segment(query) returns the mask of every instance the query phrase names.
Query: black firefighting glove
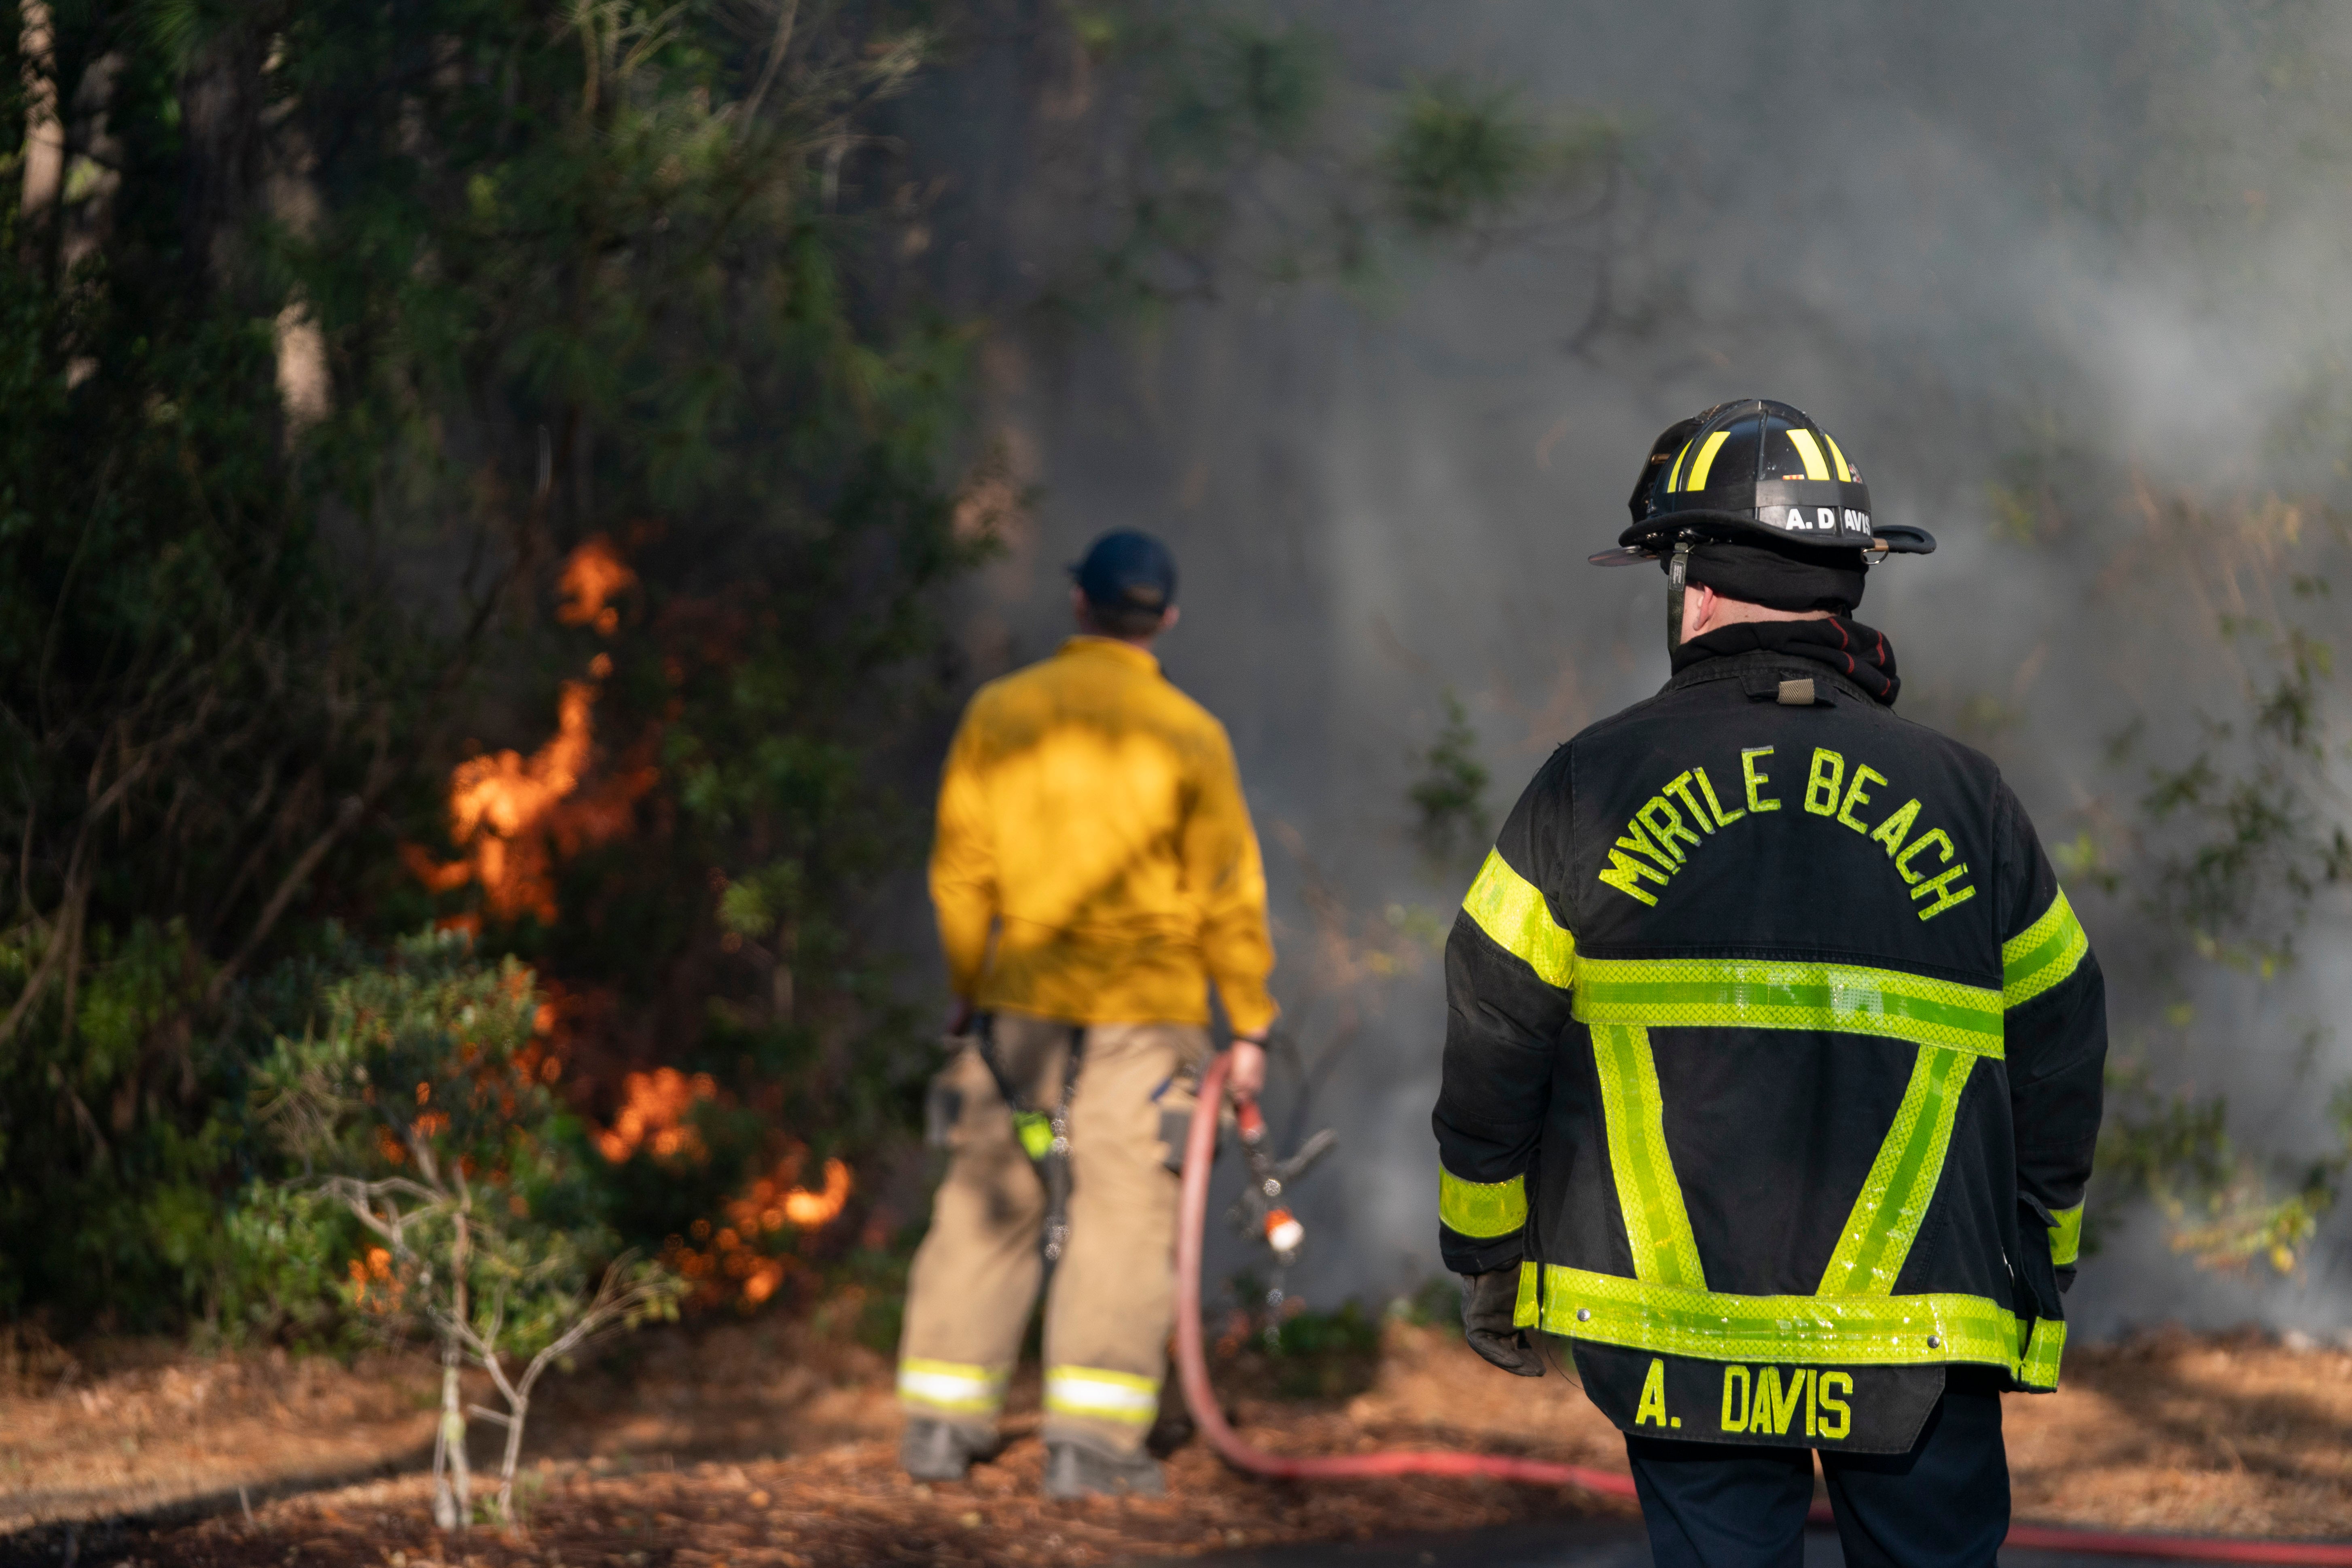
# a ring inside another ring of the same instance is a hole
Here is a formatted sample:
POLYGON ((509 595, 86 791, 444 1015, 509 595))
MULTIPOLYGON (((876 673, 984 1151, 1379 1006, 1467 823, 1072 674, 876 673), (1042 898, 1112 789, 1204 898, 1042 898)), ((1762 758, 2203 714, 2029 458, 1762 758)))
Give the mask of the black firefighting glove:
POLYGON ((1542 1377, 1545 1372, 1544 1362, 1526 1332, 1514 1325, 1520 1269, 1515 1265, 1507 1268, 1464 1277, 1463 1320, 1465 1339, 1471 1348, 1490 1363, 1519 1376, 1542 1377))

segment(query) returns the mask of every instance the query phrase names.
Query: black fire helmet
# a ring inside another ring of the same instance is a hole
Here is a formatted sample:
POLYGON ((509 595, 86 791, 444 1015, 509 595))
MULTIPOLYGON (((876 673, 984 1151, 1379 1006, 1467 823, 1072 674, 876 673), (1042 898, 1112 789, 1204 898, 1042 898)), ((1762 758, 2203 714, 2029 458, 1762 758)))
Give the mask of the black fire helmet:
POLYGON ((1668 427, 1654 442, 1628 501, 1633 524, 1620 535, 1620 548, 1591 556, 1595 564, 1616 565, 1664 557, 1679 542, 1710 541, 1840 552, 1839 559, 1882 560, 1889 553, 1929 553, 1937 544, 1922 528, 1874 524, 1868 491, 1858 470, 1828 432, 1798 408, 1777 401, 1750 398, 1724 403, 1668 427))

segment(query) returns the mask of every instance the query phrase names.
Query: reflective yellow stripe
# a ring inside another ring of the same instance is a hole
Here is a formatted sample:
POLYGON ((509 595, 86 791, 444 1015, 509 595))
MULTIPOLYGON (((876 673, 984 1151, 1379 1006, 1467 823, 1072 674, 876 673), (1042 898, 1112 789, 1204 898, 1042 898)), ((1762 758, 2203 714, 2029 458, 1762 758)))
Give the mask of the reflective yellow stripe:
POLYGON ((1706 437, 1693 465, 1686 483, 1683 488, 1688 490, 1700 490, 1705 489, 1711 466, 1730 433, 1727 430, 1719 430, 1706 437))
POLYGON ((1960 1099, 1975 1057, 1948 1047, 1921 1047, 1904 1099, 1853 1207, 1818 1289, 1822 1296, 1890 1295, 1932 1200, 1948 1149, 1960 1099))
POLYGON ((1521 1266, 1514 1313, 1514 1326, 1521 1328, 1535 1327, 1538 1322, 1538 1301, 1541 1267, 1532 1260, 1525 1260, 1521 1266))
POLYGON ((1853 477, 1850 468, 1833 437, 1824 431, 1822 437, 1826 443, 1836 468, 1837 478, 1841 481, 1851 481, 1853 477))
POLYGON ((1676 489, 1683 464, 1691 451, 1691 443, 1687 442, 1678 453, 1665 486, 1665 491, 1672 492, 1676 489))
POLYGON ((2005 1008, 2015 1008, 2063 983, 2074 973, 2088 951, 2087 938, 2061 888, 2047 910, 2021 934, 2002 943, 2003 982, 2002 999, 2005 1008))
POLYGON ((1466 896, 1463 910, 1501 947, 1528 964, 1545 983, 1565 990, 1571 985, 1576 973, 1575 938, 1555 921, 1541 894, 1505 861, 1498 849, 1491 851, 1466 896))
POLYGON ((1579 959, 1573 1014, 1580 1022, 1642 1024, 1649 1027, 1696 1026, 1809 1029, 1870 1035, 1959 1049, 1999 1059, 2003 1054, 2003 1022, 2000 992, 1894 971, 1811 963, 1737 960, 1601 960, 1579 959))
POLYGON ((1798 427, 1791 427, 1785 433, 1803 462, 1808 479, 1825 480, 1830 478, 1830 469, 1820 447, 1811 431, 1798 427))
POLYGON ((1001 1407, 1011 1369, 907 1357, 899 1364, 897 1391, 901 1402, 950 1414, 992 1415, 1001 1407))
POLYGON ((2053 1216, 2055 1222, 2048 1230, 2052 1260, 2054 1266, 2065 1267, 2076 1264, 2080 1256, 2084 1205, 2079 1203, 2070 1208, 2055 1211, 2053 1216))
MULTIPOLYGON (((2002 993, 1895 971, 1809 963, 1739 960, 1578 960, 1573 1014, 1591 1030, 1616 1181, 1637 1276, 1635 1279, 1545 1264, 1534 1318, 1545 1331, 1639 1350, 1716 1359, 1861 1364, 1990 1363, 2019 1373, 2019 1324, 2014 1313, 1984 1298, 1957 1293, 1893 1296, 1892 1289, 1932 1203, 1973 1061, 2003 1057, 2002 993), (1920 1047, 1910 1082, 1816 1296, 1747 1297, 1706 1291, 1663 1132, 1663 1110, 1647 1030, 1679 1026, 1811 1029, 1902 1039, 1920 1047)), ((2048 1385, 2054 1385, 2056 1344, 2049 1346, 2048 1385)))
POLYGON ((1706 1279, 1665 1139, 1661 1094, 1647 1031, 1637 1025, 1600 1025, 1592 1030, 1611 1163, 1637 1278, 1644 1281, 1703 1289, 1706 1279))
POLYGON ((2017 1370, 2018 1381, 2039 1390, 2054 1390, 2059 1384, 2060 1368, 2067 1326, 2062 1320, 2040 1319, 2034 1322, 2026 1349, 2017 1370))
POLYGON ((1440 1217, 1444 1226, 1461 1235, 1477 1239, 1489 1239, 1516 1233, 1524 1227, 1527 1213, 1524 1177, 1517 1174, 1502 1183, 1480 1184, 1465 1181, 1441 1166, 1440 1217))
POLYGON ((1160 1382, 1155 1378, 1094 1368, 1064 1365, 1046 1369, 1044 1406, 1049 1414, 1106 1419, 1124 1424, 1148 1426, 1154 1420, 1158 1407, 1160 1382))
POLYGON ((1958 1293, 1853 1297, 1742 1296, 1654 1284, 1556 1265, 1545 1265, 1538 1321, 1545 1331, 1622 1347, 1710 1360, 1890 1365, 1972 1363, 2018 1368, 2019 1325, 2013 1313, 1985 1298, 1958 1293))

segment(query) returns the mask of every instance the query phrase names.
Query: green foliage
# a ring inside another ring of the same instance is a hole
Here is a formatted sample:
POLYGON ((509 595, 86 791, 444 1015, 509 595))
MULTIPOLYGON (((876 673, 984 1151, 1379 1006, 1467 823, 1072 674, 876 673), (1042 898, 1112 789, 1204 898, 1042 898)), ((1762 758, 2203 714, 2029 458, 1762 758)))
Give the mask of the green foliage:
POLYGON ((1389 1315, 1418 1327, 1437 1329, 1458 1338, 1462 1332, 1463 1288, 1455 1276, 1442 1273, 1428 1277, 1410 1296, 1401 1296, 1391 1301, 1389 1315))
POLYGON ((2297 1268, 2333 1200, 2347 1160, 2342 1155, 2307 1164, 2283 1194, 2271 1159, 2241 1152, 2230 1136, 2225 1097, 2158 1092, 2143 1063, 2123 1063, 2109 1070, 2109 1116, 2096 1156, 2103 1181, 2141 1190, 2153 1198, 2170 1224, 2170 1246, 2205 1268, 2236 1273, 2259 1263, 2284 1276, 2297 1268))
POLYGON ((1415 840, 1433 866, 1449 869, 1474 860, 1486 851, 1490 837, 1490 813, 1486 795, 1490 773, 1476 756, 1477 736, 1459 699, 1450 689, 1444 696, 1445 720, 1432 745, 1418 756, 1422 775, 1408 787, 1407 797, 1418 815, 1413 828, 1415 840))
POLYGON ((2145 1063, 2121 1062, 2111 1065, 2107 1077, 2109 1119, 2103 1128, 2096 1164, 2102 1175, 2140 1187, 2179 1205, 2185 1194, 2202 1194, 2221 1189, 2238 1173, 2234 1150, 2228 1132, 2226 1099, 2221 1096, 2197 1097, 2182 1089, 2164 1096, 2154 1087, 2145 1063))
POLYGON ((393 1331, 426 1330, 442 1342, 445 1363, 443 1437, 436 1451, 436 1514, 445 1527, 471 1521, 464 1413, 454 1367, 464 1358, 488 1373, 504 1402, 505 1460, 494 1514, 502 1525, 516 1521, 515 1468, 537 1378, 602 1333, 675 1314, 683 1284, 653 1265, 612 1258, 614 1238, 596 1215, 580 1131, 546 1089, 548 1056, 534 1029, 541 1004, 527 971, 510 958, 496 967, 478 962, 464 936, 427 933, 401 942, 385 963, 361 963, 320 992, 317 1026, 279 1041, 257 1078, 264 1121, 305 1171, 287 1190, 335 1202, 382 1244, 351 1268, 345 1304, 393 1331))
MULTIPOLYGON (((283 469, 269 333, 208 300, 173 299, 157 273, 178 263, 131 247, 86 256, 69 270, 0 268, 0 836, 11 847, 13 911, 0 933, 0 1303, 53 1300, 76 1314, 110 1308, 125 1325, 152 1322, 185 1299, 172 1278, 204 1272, 165 1213, 140 1195, 160 1184, 179 1187, 184 1209, 215 1197, 224 1153, 210 1107, 235 1069, 216 1053, 238 979, 274 939, 310 874, 344 867, 355 826, 395 781, 388 748, 424 655, 392 638, 366 588, 329 572, 310 517, 283 469)), ((114 123, 125 136, 161 131, 165 104, 138 70, 125 68, 114 123)), ((124 184, 114 222, 133 233, 181 196, 124 184)), ((38 251, 44 230, 22 222, 4 240, 38 251)))
POLYGON ((1415 89, 1381 153, 1381 164, 1396 210, 1411 230, 1426 235, 1468 230, 1507 215, 1528 196, 1539 170, 1542 150, 1533 128, 1517 114, 1512 94, 1447 82, 1415 89))
MULTIPOLYGON (((246 1151, 244 1117, 234 1097, 242 1036, 195 1036, 175 1007, 204 977, 183 927, 139 921, 119 943, 110 927, 95 927, 68 1030, 61 988, 0 1055, 0 1310, 48 1301, 81 1308, 123 1328, 158 1327, 187 1310, 207 1315, 221 1307, 226 1280, 247 1264, 217 1221, 221 1200, 238 1182, 246 1151)), ((22 927, 0 946, 0 970, 21 997, 49 948, 37 930, 22 927)))
MULTIPOLYGON (((654 1245, 788 1152, 845 1157, 861 1171, 852 1213, 803 1245, 817 1273, 896 1225, 863 1177, 910 1143, 929 1029, 894 964, 877 900, 922 850, 927 769, 908 753, 953 689, 941 592, 993 548, 986 508, 957 506, 981 319, 1028 296, 946 314, 910 262, 927 218, 902 182, 901 100, 982 13, 959 5, 310 0, 102 6, 58 0, 53 53, 0 75, 0 152, 19 170, 33 89, 67 106, 61 195, 0 220, 0 823, 16 896, 0 931, 0 1309, 143 1330, 200 1318, 219 1333, 333 1342, 360 1224, 282 1184, 297 1154, 359 1181, 362 1127, 413 1142, 425 1109, 344 1103, 352 1062, 406 1063, 436 1097, 460 1087, 425 1061, 463 1005, 495 1010, 500 963, 525 960, 562 1003, 563 1079, 531 1090, 535 1132, 436 1132, 568 1241, 557 1280, 482 1245, 483 1289, 560 1295, 615 1244, 654 1245), (698 1119, 708 1159, 608 1167, 562 1127, 610 1115, 623 1073, 658 1061, 717 1079, 698 1119), (545 748, 568 702, 579 752, 558 813, 450 839, 452 771, 545 748), (561 604, 562 564, 594 545, 622 569, 600 615, 561 604), (387 964, 368 957, 430 919, 478 931, 477 963, 409 943, 387 964), (252 1121, 257 1074, 281 1126, 300 1109, 311 1143, 268 1137, 252 1121), (544 869, 528 898, 488 885, 491 859, 544 869)), ((1213 294, 1219 276, 1367 278, 1390 232, 1425 239, 1492 224, 1504 203, 1566 167, 1501 98, 1426 93, 1360 114, 1324 41, 1232 13, 1114 3, 1048 14, 1034 48, 1082 47, 1104 85, 1072 130, 1112 151, 1078 186, 1048 190, 1074 248, 1054 286, 1091 315, 1213 294)))
POLYGON ((2087 830, 2082 830, 2073 839, 2051 844, 2050 852, 2063 880, 2069 885, 2091 885, 2112 897, 2122 886, 2122 874, 2109 860, 2104 846, 2087 830))
POLYGON ((1247 13, 1219 7, 1166 7, 1134 1, 1092 5, 1076 14, 1075 34, 1106 84, 1087 96, 1094 106, 1073 129, 1066 195, 1084 250, 1063 263, 1047 289, 1048 301, 1089 321, 1218 298, 1234 275, 1273 285, 1333 279, 1361 289, 1378 284, 1408 247, 1490 236, 1504 218, 1528 215, 1548 194, 1599 187, 1617 155, 1614 132, 1596 119, 1553 138, 1520 110, 1513 93, 1448 81, 1387 95, 1345 92, 1330 42, 1300 26, 1269 26, 1247 13))
MULTIPOLYGON (((920 852, 921 801, 898 789, 891 747, 943 698, 936 592, 986 552, 985 535, 958 537, 943 464, 965 415, 972 331, 875 286, 888 227, 843 181, 844 147, 927 61, 927 36, 899 27, 885 5, 774 13, 749 40, 717 12, 607 4, 583 8, 555 30, 503 5, 447 3, 436 27, 394 14, 334 13, 286 53, 289 93, 323 139, 334 115, 349 198, 331 226, 280 237, 277 249, 352 371, 357 453, 399 455, 404 519, 470 513, 485 549, 520 567, 604 534, 638 579, 610 627, 543 626, 518 642, 536 699, 513 739, 525 751, 552 729, 554 685, 607 659, 593 714, 608 780, 640 769, 651 790, 603 842, 558 858, 551 920, 499 905, 478 882, 440 894, 436 913, 482 921, 486 951, 523 954, 550 977, 607 999, 570 1047, 606 1063, 660 1059, 717 1073, 730 1097, 833 1152, 884 1144, 908 1124, 928 1042, 865 929, 874 888, 920 852), (415 60, 407 98, 372 92, 384 58, 415 60), (432 35, 463 39, 458 69, 434 68, 432 35)), ((650 1189, 625 1211, 642 1245, 678 1226, 760 1153, 756 1142, 693 1173, 667 1213, 650 1189)))
POLYGON ((350 1342, 358 1324, 350 1315, 349 1263, 362 1258, 362 1230, 346 1210, 314 1191, 258 1181, 239 1194, 225 1220, 226 1266, 214 1304, 213 1335, 227 1344, 270 1340, 310 1350, 335 1349, 350 1342))
MULTIPOLYGON (((374 963, 346 947, 338 974, 318 990, 310 1027, 278 1039, 254 1076, 263 1124, 306 1172, 379 1174, 412 1171, 427 1149, 433 1163, 500 1189, 498 1201, 544 1213, 582 1161, 562 1159, 561 1109, 537 1070, 546 1055, 534 1032, 540 1002, 528 971, 513 960, 482 963, 462 933, 428 931, 402 941, 383 963, 374 963)), ((562 1207, 578 1208, 577 1192, 565 1192, 562 1207)))
POLYGON ((1351 1299, 1332 1312, 1304 1310, 1286 1315, 1267 1340, 1269 1350, 1278 1357, 1297 1359, 1374 1355, 1379 1350, 1380 1331, 1379 1322, 1351 1299))
MULTIPOLYGON (((0 773, 25 784, 0 804, 19 906, 0 936, 0 1308, 38 1303, 148 1327, 189 1309, 253 1322, 256 1260, 190 1217, 217 1210, 270 1160, 232 1110, 278 1021, 254 1014, 252 973, 315 942, 325 916, 381 939, 436 908, 391 852, 404 839, 441 855, 445 780, 480 728, 530 752, 554 726, 555 689, 601 653, 593 784, 625 766, 659 776, 599 848, 560 851, 557 920, 483 908, 479 887, 437 894, 438 912, 483 921, 485 945, 617 994, 581 1055, 706 1054, 733 1069, 739 1100, 782 1079, 788 1113, 846 1146, 887 1137, 908 1120, 917 1037, 860 928, 871 888, 919 845, 919 812, 888 777, 891 744, 935 698, 943 669, 932 595, 986 548, 954 533, 944 464, 964 412, 971 331, 877 285, 889 237, 841 164, 929 47, 889 5, 761 9, 434 0, 395 7, 282 0, 261 7, 58 5, 53 79, 77 171, 61 205, 0 235, 36 264, 0 269, 0 384, 10 478, 0 497, 0 773), (543 614, 555 563, 600 534, 616 541, 639 583, 608 630, 543 614), (717 881, 758 889, 757 931, 719 916, 717 881), (316 382, 299 407, 280 395, 289 367, 316 382)), ((6 127, 24 125, 23 79, 8 73, 6 127)))
MULTIPOLYGON (((1247 1338, 1227 1347, 1253 1363, 1252 1381, 1284 1399, 1344 1398, 1370 1387, 1377 1374, 1381 1345, 1381 1321, 1351 1298, 1331 1312, 1311 1310, 1302 1301, 1287 1301, 1271 1314, 1259 1309, 1242 1313, 1247 1338)), ((1236 1300, 1255 1304, 1268 1300, 1255 1277, 1244 1271, 1230 1282, 1236 1300)))
MULTIPOLYGON (((2129 476, 2101 471, 2093 447, 2052 416, 2029 421, 2026 444, 1996 494, 1996 531, 2042 552, 2067 552, 2096 543, 2104 512, 2121 511, 2129 542, 2108 560, 2074 566, 2114 573, 2160 605, 2202 605, 2204 626, 2158 623, 2195 652, 2167 678, 2195 692, 2195 706, 2145 707, 2116 731, 2105 748, 2121 799, 2095 803, 2089 824, 2053 847, 2053 858, 2077 897, 2095 889, 2139 914, 2131 946, 2106 942, 2112 977, 2144 981, 2110 991, 2119 1013, 2160 1008, 2170 1058, 2192 1072, 2221 1057, 2228 1080, 2309 1072, 2319 1038, 2315 1030, 2293 1037, 2260 1016, 2259 997, 2300 962, 2299 939, 2316 913, 2341 913, 2352 858, 2343 811, 2343 694, 2336 677, 2327 578, 2347 537, 2340 515, 2276 496, 2220 507, 2153 492, 2129 476), (2240 987, 2224 1031, 2200 1030, 2196 990, 2210 984, 2240 987)), ((2303 1262, 2352 1162, 2352 1126, 2338 1124, 2315 1152, 2233 1130, 2224 1097, 2158 1089, 2145 1056, 2120 1062, 2111 1079, 2092 1224, 2114 1225, 2113 1198, 2134 1192, 2154 1200, 2175 1247, 2206 1268, 2290 1272, 2303 1262)), ((2145 680, 2149 655, 2126 637, 2117 647, 2145 680)))
MULTIPOLYGON (((2217 661, 2236 677, 2222 715, 2199 714, 2197 745, 2183 761, 2148 763, 2134 828, 2140 874, 2137 892, 2160 929, 2183 940, 2199 955, 2268 980, 2296 963, 2295 937, 2319 900, 2352 880, 2352 838, 2341 816, 2342 795, 2333 771, 2341 750, 2342 700, 2336 683, 2325 563, 2342 530, 2310 530, 2300 511, 2274 501, 2234 516, 2211 516, 2179 503, 2164 514, 2179 547, 2221 557, 2226 600, 2246 606, 2213 613, 2217 661), (2280 573, 2279 555, 2305 570, 2280 573), (2240 584, 2245 576, 2258 579, 2254 595, 2240 584)), ((2110 749, 2115 761, 2127 763, 2144 748, 2145 721, 2129 728, 2110 749)))

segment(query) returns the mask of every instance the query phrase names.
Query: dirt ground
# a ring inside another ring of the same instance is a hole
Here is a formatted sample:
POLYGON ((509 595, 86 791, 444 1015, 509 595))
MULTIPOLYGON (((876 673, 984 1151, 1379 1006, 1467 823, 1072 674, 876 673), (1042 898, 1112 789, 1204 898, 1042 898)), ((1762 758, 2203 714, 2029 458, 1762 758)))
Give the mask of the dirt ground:
MULTIPOLYGON (((537 1415, 527 1467, 528 1534, 443 1536, 429 1527, 422 1477, 436 1378, 423 1360, 195 1359, 134 1345, 74 1358, 18 1358, 0 1403, 0 1563, 412 1568, 536 1564, 782 1564, 791 1568, 873 1563, 1093 1564, 1627 1510, 1612 1500, 1487 1483, 1424 1480, 1309 1487, 1241 1477, 1196 1443, 1171 1460, 1167 1500, 1046 1504, 1034 1491, 1041 1466, 1034 1372, 1015 1386, 1008 1451, 961 1485, 913 1486, 893 1466, 896 1419, 884 1358, 780 1319, 650 1333, 550 1393, 537 1415)), ((2007 1401, 2018 1518, 2199 1534, 2352 1537, 2352 1352, 2285 1347, 2256 1333, 2211 1339, 2168 1333, 2070 1352, 2063 1393, 2007 1401)), ((1227 1365, 1220 1386, 1246 1433, 1269 1447, 1326 1452, 1435 1444, 1622 1468, 1619 1440, 1564 1378, 1527 1385, 1489 1371, 1445 1332, 1392 1322, 1369 1387, 1349 1398, 1280 1403, 1248 1397, 1263 1369, 1227 1365)))

